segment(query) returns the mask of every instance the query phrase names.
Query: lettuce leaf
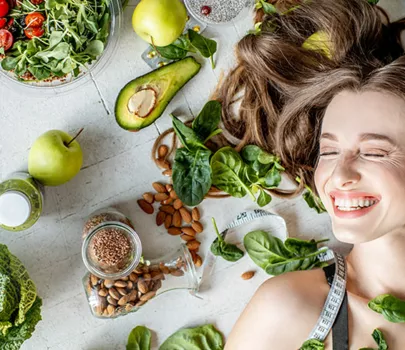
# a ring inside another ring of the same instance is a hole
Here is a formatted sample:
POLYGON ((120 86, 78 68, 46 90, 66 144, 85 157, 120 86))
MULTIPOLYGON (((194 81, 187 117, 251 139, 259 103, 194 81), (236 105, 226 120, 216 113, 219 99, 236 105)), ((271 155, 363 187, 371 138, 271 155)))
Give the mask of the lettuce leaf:
POLYGON ((18 350, 21 346, 25 340, 29 339, 34 331, 37 323, 42 319, 40 311, 42 304, 42 300, 38 297, 37 297, 29 311, 26 313, 24 322, 18 326, 15 326, 9 329, 6 336, 0 335, 0 350, 18 350))

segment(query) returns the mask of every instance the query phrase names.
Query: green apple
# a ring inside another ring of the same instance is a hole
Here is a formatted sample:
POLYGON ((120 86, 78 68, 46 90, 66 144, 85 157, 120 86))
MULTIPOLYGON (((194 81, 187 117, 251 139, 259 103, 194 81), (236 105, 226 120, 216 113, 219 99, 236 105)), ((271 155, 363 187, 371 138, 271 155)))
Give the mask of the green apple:
POLYGON ((83 156, 81 148, 79 144, 76 140, 71 140, 74 138, 65 132, 57 130, 50 130, 36 139, 29 153, 28 165, 29 173, 42 184, 46 186, 57 186, 65 183, 72 179, 80 170, 83 160, 83 156))
POLYGON ((174 42, 183 32, 188 17, 186 9, 183 3, 179 0, 141 0, 134 11, 132 19, 132 25, 135 32, 144 40, 152 44, 152 37, 153 39, 153 44, 157 46, 167 46, 174 42))
POLYGON ((302 46, 304 49, 318 51, 327 57, 327 58, 332 59, 332 44, 328 33, 324 31, 317 31, 306 39, 302 46))

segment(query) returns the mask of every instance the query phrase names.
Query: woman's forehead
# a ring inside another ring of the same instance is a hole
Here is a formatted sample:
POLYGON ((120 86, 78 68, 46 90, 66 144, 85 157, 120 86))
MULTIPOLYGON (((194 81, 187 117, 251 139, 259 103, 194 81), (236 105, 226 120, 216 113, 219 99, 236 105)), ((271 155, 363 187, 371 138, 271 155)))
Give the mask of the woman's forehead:
POLYGON ((334 97, 327 109, 322 124, 322 133, 327 133, 336 135, 338 139, 343 137, 347 139, 355 139, 360 135, 366 133, 370 133, 386 135, 398 142, 405 143, 405 100, 388 93, 372 91, 359 92, 347 91, 343 91, 334 97))

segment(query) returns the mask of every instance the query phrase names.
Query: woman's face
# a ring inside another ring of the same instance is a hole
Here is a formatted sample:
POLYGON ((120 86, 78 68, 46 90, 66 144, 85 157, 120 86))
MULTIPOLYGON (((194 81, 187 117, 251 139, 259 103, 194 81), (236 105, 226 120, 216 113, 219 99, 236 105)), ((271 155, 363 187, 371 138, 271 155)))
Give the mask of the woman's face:
POLYGON ((334 234, 340 241, 350 243, 360 243, 370 241, 389 233, 405 227, 405 101, 389 94, 378 92, 366 92, 360 93, 345 91, 335 97, 327 108, 323 121, 320 142, 320 157, 315 173, 315 182, 319 195, 331 217, 334 234))

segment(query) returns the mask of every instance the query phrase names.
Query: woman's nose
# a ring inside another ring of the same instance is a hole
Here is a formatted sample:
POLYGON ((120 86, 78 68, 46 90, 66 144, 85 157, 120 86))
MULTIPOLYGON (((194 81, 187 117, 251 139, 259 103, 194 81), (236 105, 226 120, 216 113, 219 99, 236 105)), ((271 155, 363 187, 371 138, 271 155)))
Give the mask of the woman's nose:
POLYGON ((358 183, 361 177, 360 173, 358 170, 356 159, 358 158, 348 155, 344 155, 336 164, 336 166, 332 174, 332 181, 335 187, 335 188, 339 188, 346 189, 358 183))

